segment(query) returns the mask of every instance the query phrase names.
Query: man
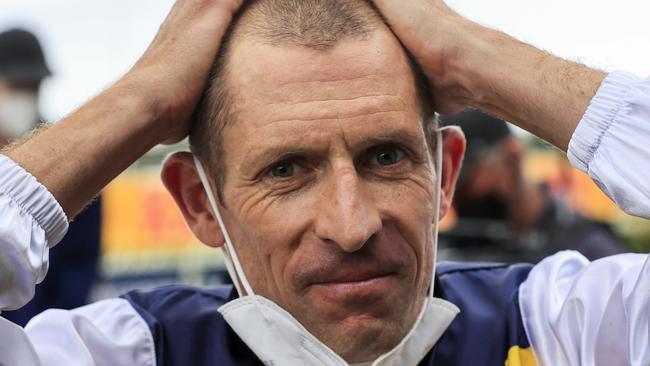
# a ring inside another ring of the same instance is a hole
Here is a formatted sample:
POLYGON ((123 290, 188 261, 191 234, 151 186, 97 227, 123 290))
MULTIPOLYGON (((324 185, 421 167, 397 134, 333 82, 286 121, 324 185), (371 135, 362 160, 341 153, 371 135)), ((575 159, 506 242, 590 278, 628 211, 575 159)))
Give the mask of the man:
POLYGON ((50 75, 40 44, 34 35, 26 31, 14 29, 0 33, 0 145, 5 146, 9 140, 16 139, 35 127, 39 121, 38 112, 38 96, 43 79, 50 75))
MULTIPOLYGON (((87 304, 92 283, 96 277, 100 246, 101 202, 97 199, 75 218, 75 222, 71 224, 61 246, 50 253, 50 260, 53 265, 46 280, 40 284, 34 298, 27 304, 16 311, 4 312, 2 316, 23 327, 34 316, 50 308, 72 309, 87 304)), ((39 94, 43 80, 51 74, 39 41, 31 32, 18 29, 13 29, 0 33, 0 147, 20 137, 41 124, 38 109, 39 94)))
MULTIPOLYGON (((464 147, 462 135, 456 130, 446 131, 443 141, 433 137, 425 120, 426 103, 406 54, 366 2, 313 1, 258 1, 241 11, 223 44, 194 125, 206 120, 212 129, 192 130, 193 148, 203 161, 196 165, 188 154, 173 155, 164 165, 163 179, 197 237, 212 247, 226 243, 241 297, 231 289, 203 290, 176 288, 134 293, 70 312, 49 312, 23 330, 2 322, 0 352, 6 363, 61 365, 65 364, 293 365, 402 364, 533 364, 530 341, 541 363, 558 364, 625 363, 644 364, 649 355, 643 339, 646 322, 644 256, 629 256, 591 264, 576 254, 564 253, 537 267, 445 267, 436 273, 438 299, 430 298, 437 206, 443 215, 448 208, 464 147), (585 266, 588 273, 610 269, 621 275, 599 280, 599 291, 581 290, 594 287, 593 276, 580 275, 585 266), (210 135, 210 150, 201 149, 200 134, 210 135), (433 171, 434 154, 440 160, 441 176, 433 171), (201 163, 212 173, 205 180, 201 163)), ((46 267, 42 254, 65 232, 65 213, 72 216, 106 183, 155 143, 182 139, 223 35, 240 2, 184 0, 177 3, 148 51, 123 79, 60 124, 8 150, 0 165, 3 175, 0 207, 25 229, 4 228, 1 236, 2 308, 22 305, 46 267), (65 147, 36 152, 39 142, 66 137, 65 147)), ((565 149, 579 120, 605 75, 544 55, 501 34, 486 30, 457 16, 440 2, 375 2, 433 84, 436 108, 443 110, 462 104, 491 106, 492 111, 512 110, 513 119, 565 149), (567 68, 573 78, 570 91, 549 81, 566 79, 567 68), (506 81, 500 68, 519 65, 520 71, 506 81), (534 94, 520 85, 530 85, 530 77, 541 82, 534 94), (494 51, 491 47, 495 36, 504 46, 494 51), (516 57, 499 58, 514 47, 516 57)), ((624 200, 644 195, 611 183, 612 196, 624 200)), ((628 168, 600 176, 605 185, 623 174, 636 174, 628 168)), ((648 204, 622 205, 648 217, 648 204)))
POLYGON ((607 225, 589 219, 576 212, 564 202, 553 197, 546 185, 530 181, 523 174, 523 160, 524 151, 520 141, 512 133, 506 122, 474 109, 469 109, 460 113, 444 118, 444 124, 460 126, 465 134, 467 145, 464 161, 454 196, 454 205, 457 219, 453 228, 442 235, 440 259, 468 261, 521 262, 536 263, 546 257, 564 249, 576 250, 592 261, 600 258, 625 252, 625 246, 607 225))

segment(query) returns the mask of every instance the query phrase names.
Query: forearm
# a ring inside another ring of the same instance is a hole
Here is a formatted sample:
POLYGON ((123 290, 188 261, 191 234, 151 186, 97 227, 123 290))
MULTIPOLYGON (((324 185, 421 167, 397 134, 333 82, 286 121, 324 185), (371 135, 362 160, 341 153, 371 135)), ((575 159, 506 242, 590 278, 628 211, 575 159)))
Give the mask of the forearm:
POLYGON ((565 150, 573 132, 603 79, 605 74, 574 63, 562 60, 502 33, 482 26, 464 18, 452 10, 441 0, 413 0, 406 2, 391 0, 373 0, 397 36, 419 62, 431 84, 435 106, 439 112, 447 114, 456 112, 465 107, 472 106, 489 112, 512 122, 565 150))
POLYGON ((152 43, 140 59, 124 78, 55 126, 10 149, 6 154, 37 178, 57 199, 69 217, 73 216, 91 200, 106 184, 157 143, 180 141, 187 133, 189 120, 195 106, 202 94, 204 85, 222 38, 234 14, 241 4, 241 0, 177 0, 152 43))
POLYGON ((160 131, 152 127, 157 117, 156 107, 148 99, 135 85, 130 85, 128 79, 124 79, 54 126, 21 143, 10 148, 4 153, 32 174, 52 193, 70 218, 86 205, 102 188, 148 150, 160 141, 160 131))
POLYGON ((606 74, 569 61, 562 60, 536 48, 521 42, 503 33, 465 21, 466 43, 459 46, 457 57, 452 59, 452 70, 459 75, 456 79, 466 93, 467 103, 472 106, 486 111, 510 121, 566 151, 571 136, 606 74))

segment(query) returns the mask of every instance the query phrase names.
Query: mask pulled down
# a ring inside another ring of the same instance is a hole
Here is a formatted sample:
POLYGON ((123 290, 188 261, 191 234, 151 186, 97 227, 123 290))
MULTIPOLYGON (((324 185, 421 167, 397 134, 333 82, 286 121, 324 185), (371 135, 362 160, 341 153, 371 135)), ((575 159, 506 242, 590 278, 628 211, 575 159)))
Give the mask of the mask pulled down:
MULTIPOLYGON (((340 366, 348 366, 347 362, 315 337, 290 314, 272 301, 256 294, 244 272, 223 220, 202 163, 195 157, 195 165, 213 211, 225 239, 224 255, 227 268, 240 297, 224 305, 218 309, 227 322, 239 336, 264 364, 281 365, 340 366)), ((431 296, 427 297, 411 330, 398 345, 372 362, 372 366, 403 365, 417 365, 442 335, 459 311, 455 305, 433 296, 433 280, 430 291, 431 296)), ((441 131, 437 131, 437 168, 436 196, 440 195, 440 184, 442 145, 441 131)), ((437 223, 440 215, 439 203, 434 217, 437 223)), ((437 224, 434 235, 434 246, 437 245, 437 224)))

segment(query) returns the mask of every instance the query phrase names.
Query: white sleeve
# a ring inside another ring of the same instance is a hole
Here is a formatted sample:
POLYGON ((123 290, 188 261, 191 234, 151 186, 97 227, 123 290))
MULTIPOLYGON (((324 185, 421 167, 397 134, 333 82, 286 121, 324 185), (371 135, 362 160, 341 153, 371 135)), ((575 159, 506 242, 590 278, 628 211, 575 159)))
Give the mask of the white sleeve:
POLYGON ((155 366, 156 362, 155 346, 150 330, 145 322, 126 299, 112 299, 103 301, 70 311, 62 310, 49 310, 32 319, 24 330, 5 319, 0 318, 0 365, 19 366, 155 366))
POLYGON ((33 297, 35 285, 43 280, 47 271, 49 248, 60 241, 66 233, 68 226, 67 219, 61 207, 48 190, 30 174, 5 156, 0 155, 0 311, 17 309, 25 304, 33 297))
POLYGON ((643 254, 623 254, 604 258, 591 263, 578 252, 565 251, 545 259, 533 268, 526 281, 521 285, 519 296, 522 317, 526 331, 537 360, 541 366, 565 365, 570 366, 650 366, 650 258, 643 254))
POLYGON ((569 145, 568 156, 573 165, 587 173, 606 194, 621 208, 628 213, 640 217, 650 218, 650 170, 647 165, 650 160, 650 78, 643 80, 629 73, 617 72, 610 74, 603 82, 573 135, 569 145))

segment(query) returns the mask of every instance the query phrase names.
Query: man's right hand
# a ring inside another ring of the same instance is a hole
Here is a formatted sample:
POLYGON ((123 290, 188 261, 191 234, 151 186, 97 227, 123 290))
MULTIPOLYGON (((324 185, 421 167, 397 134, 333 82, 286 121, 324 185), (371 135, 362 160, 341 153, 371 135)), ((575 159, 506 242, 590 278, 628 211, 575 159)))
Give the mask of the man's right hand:
POLYGON ((156 144, 179 141, 186 136, 192 112, 200 98, 223 36, 243 0, 178 0, 162 25, 157 35, 142 57, 122 79, 60 122, 36 135, 12 145, 4 153, 36 177, 54 195, 70 219, 81 209, 110 181, 156 144))

